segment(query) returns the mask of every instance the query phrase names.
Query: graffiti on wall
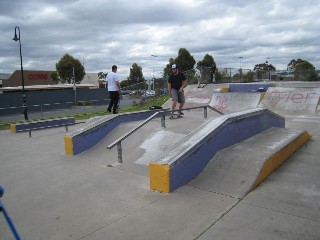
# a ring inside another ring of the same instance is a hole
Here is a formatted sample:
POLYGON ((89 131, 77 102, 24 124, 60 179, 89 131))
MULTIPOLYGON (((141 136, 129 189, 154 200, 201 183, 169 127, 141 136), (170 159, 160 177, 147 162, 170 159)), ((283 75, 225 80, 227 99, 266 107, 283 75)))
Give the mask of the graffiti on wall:
POLYGON ((275 107, 280 103, 291 104, 305 104, 314 102, 317 103, 319 98, 319 94, 315 92, 310 92, 286 91, 275 91, 271 92, 267 92, 266 96, 264 98, 269 99, 270 105, 270 106, 275 107))

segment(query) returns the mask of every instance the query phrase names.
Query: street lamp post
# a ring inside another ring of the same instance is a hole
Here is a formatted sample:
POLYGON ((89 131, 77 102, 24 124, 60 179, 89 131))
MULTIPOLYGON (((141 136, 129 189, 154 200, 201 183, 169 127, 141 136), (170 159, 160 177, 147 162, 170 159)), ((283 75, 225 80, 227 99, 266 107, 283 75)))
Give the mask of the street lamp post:
MULTIPOLYGON (((153 62, 153 89, 155 92, 155 84, 154 81, 155 83, 154 74, 154 65, 155 65, 153 62)), ((155 58, 154 59, 158 56, 154 54, 150 55, 155 58)))
POLYGON ((20 29, 17 25, 15 28, 15 34, 13 40, 15 41, 19 41, 20 49, 20 54, 21 70, 21 74, 22 90, 23 102, 23 106, 24 116, 25 120, 28 120, 27 104, 26 99, 25 91, 24 78, 23 67, 22 58, 21 41, 20 33, 20 29), (18 36, 17 33, 17 28, 18 30, 18 36))
POLYGON ((242 70, 241 61, 243 58, 243 56, 241 56, 239 57, 240 65, 239 71, 240 77, 241 82, 242 80, 242 70))
POLYGON ((270 57, 267 57, 266 64, 267 64, 268 74, 268 80, 271 81, 271 77, 270 72, 271 68, 270 70, 270 64, 269 66, 268 62, 269 64, 268 59, 270 60, 270 57))
POLYGON ((75 104, 76 106, 77 100, 76 91, 76 87, 75 74, 74 67, 72 67, 73 73, 73 86, 74 84, 73 88, 74 90, 75 104))
POLYGON ((240 70, 242 68, 241 63, 242 58, 243 60, 243 56, 239 56, 241 57, 238 57, 240 62, 240 70))

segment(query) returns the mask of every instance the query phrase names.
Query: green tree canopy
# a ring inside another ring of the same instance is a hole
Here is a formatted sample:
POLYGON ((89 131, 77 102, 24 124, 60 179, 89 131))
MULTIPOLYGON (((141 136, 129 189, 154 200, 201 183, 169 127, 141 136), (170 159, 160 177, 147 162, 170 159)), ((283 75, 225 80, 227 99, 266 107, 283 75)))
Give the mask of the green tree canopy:
POLYGON ((204 60, 198 61, 197 66, 197 67, 200 66, 207 68, 205 67, 211 67, 213 64, 216 65, 214 58, 211 55, 207 54, 206 54, 203 59, 204 60))
POLYGON ((58 81, 62 83, 73 83, 73 76, 75 76, 75 81, 76 83, 80 83, 83 79, 85 75, 85 71, 83 66, 78 59, 73 58, 70 54, 65 54, 59 61, 56 65, 57 75, 58 81))
POLYGON ((128 78, 127 77, 128 82, 128 86, 129 85, 135 84, 139 82, 144 81, 144 79, 142 71, 142 67, 135 63, 134 62, 131 69, 130 67, 130 72, 128 78))
POLYGON ((169 62, 166 66, 163 71, 163 76, 164 78, 168 77, 171 73, 172 72, 171 67, 175 60, 172 58, 171 59, 170 57, 169 62))
POLYGON ((256 64, 253 70, 256 71, 275 71, 276 69, 272 64, 264 63, 259 63, 261 64, 256 64))
POLYGON ((305 61, 301 59, 294 60, 296 59, 292 59, 287 65, 287 69, 293 71, 294 71, 296 65, 303 62, 305 61))
POLYGON ((192 69, 193 69, 194 66, 196 62, 194 58, 189 52, 186 48, 180 48, 178 52, 178 56, 175 59, 171 58, 170 57, 169 62, 163 72, 164 72, 164 74, 163 76, 165 77, 171 74, 171 65, 175 63, 176 64, 178 65, 179 71, 186 71, 192 69))
POLYGON ((178 54, 177 59, 176 57, 175 62, 178 66, 181 72, 182 71, 186 71, 194 68, 194 66, 196 62, 194 58, 189 52, 186 48, 180 48, 178 54))
POLYGON ((300 61, 294 65, 294 77, 296 80, 307 81, 315 81, 319 80, 315 68, 310 62, 306 61, 300 61))
POLYGON ((104 79, 105 79, 105 78, 107 74, 106 74, 103 72, 99 72, 98 75, 98 79, 101 79, 99 80, 104 79))

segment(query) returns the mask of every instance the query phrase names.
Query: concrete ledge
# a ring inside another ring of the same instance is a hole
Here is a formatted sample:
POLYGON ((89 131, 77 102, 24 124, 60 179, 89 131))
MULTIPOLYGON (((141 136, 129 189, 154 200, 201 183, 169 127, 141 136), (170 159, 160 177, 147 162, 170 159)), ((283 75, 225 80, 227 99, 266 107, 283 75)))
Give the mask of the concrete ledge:
POLYGON ((229 196, 240 199, 247 195, 261 183, 276 169, 306 142, 310 137, 307 132, 299 130, 283 128, 276 128, 272 127, 258 134, 231 146, 220 151, 212 158, 204 170, 192 181, 188 185, 196 188, 229 196))
POLYGON ((125 113, 114 115, 109 115, 102 117, 92 119, 87 122, 85 126, 65 135, 64 139, 65 147, 65 153, 70 156, 78 154, 87 150, 94 146, 98 143, 105 137, 114 129, 122 123, 145 120, 157 111, 151 110, 153 111, 142 111, 131 113, 125 113))
POLYGON ((271 127, 276 127, 285 128, 285 119, 282 117, 266 109, 257 108, 222 116, 209 120, 200 126, 174 145, 163 155, 151 162, 149 166, 150 184, 151 189, 163 192, 170 192, 184 185, 194 178, 205 168, 208 163, 218 151, 246 139, 259 133, 271 127), (165 179, 169 171, 169 180, 165 179), (167 164, 169 167, 162 167, 167 164))
POLYGON ((283 146, 276 152, 272 153, 272 155, 264 161, 264 162, 255 181, 252 186, 247 192, 246 195, 250 192, 260 184, 265 179, 277 168, 286 160, 296 151, 307 141, 311 138, 311 137, 307 131, 304 131, 291 138, 289 142, 283 146))
POLYGON ((75 123, 75 119, 72 117, 64 117, 66 118, 61 118, 42 120, 34 121, 19 123, 15 123, 11 124, 10 128, 12 133, 23 132, 32 130, 36 130, 54 127, 57 127, 69 125, 74 125, 75 123))

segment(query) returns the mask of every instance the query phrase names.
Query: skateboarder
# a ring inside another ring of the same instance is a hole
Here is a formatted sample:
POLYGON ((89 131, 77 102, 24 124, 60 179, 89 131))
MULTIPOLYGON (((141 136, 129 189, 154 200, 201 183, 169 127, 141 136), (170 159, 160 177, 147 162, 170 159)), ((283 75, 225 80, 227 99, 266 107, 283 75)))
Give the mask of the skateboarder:
POLYGON ((178 101, 179 105, 179 109, 178 113, 179 115, 183 115, 182 111, 180 110, 182 109, 185 102, 184 89, 185 88, 187 84, 187 80, 185 76, 182 72, 179 72, 179 70, 176 64, 172 64, 172 73, 169 77, 168 82, 168 89, 170 96, 172 99, 172 105, 171 109, 172 111, 171 116, 173 119, 173 114, 177 104, 178 101))
POLYGON ((215 76, 216 70, 217 72, 216 65, 214 64, 212 64, 211 69, 211 82, 209 83, 213 83, 212 84, 216 82, 215 76))
POLYGON ((201 88, 201 70, 202 70, 200 66, 198 66, 195 71, 195 77, 197 80, 198 84, 198 88, 201 88))

